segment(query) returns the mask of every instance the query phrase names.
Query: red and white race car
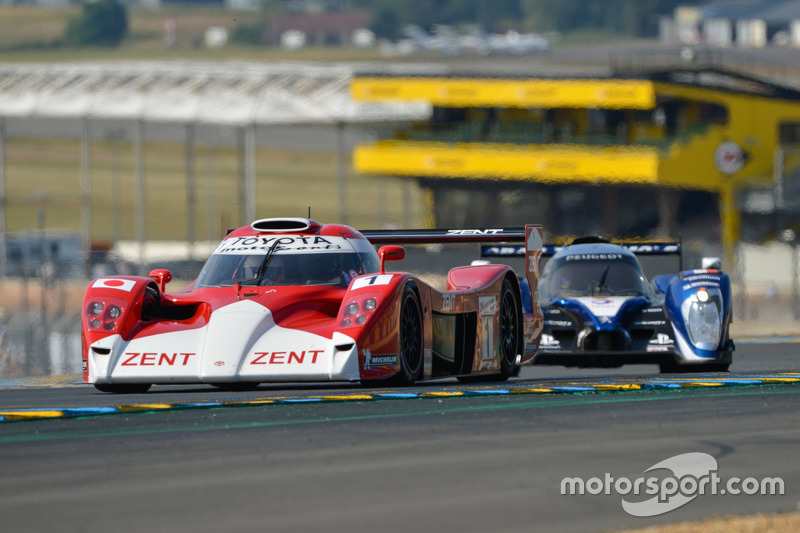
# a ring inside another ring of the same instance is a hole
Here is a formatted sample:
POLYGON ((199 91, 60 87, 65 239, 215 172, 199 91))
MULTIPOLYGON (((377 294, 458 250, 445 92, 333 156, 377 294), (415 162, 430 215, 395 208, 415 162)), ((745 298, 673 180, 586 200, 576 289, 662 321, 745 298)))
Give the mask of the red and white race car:
POLYGON ((152 384, 207 384, 240 389, 266 382, 333 381, 407 385, 419 380, 455 376, 463 380, 506 380, 518 365, 531 359, 537 349, 543 321, 539 307, 525 315, 517 275, 506 265, 462 266, 449 271, 446 290, 437 290, 412 273, 386 272, 385 263, 405 258, 405 248, 390 244, 375 251, 372 243, 427 242, 527 242, 526 272, 530 287, 537 288, 542 243, 540 225, 517 230, 416 230, 372 233, 370 239, 351 227, 301 218, 266 218, 230 232, 207 261, 194 283, 171 294, 164 290, 172 275, 168 270, 154 270, 149 277, 102 277, 92 281, 84 296, 82 326, 83 380, 104 392, 130 393, 147 391, 152 384))

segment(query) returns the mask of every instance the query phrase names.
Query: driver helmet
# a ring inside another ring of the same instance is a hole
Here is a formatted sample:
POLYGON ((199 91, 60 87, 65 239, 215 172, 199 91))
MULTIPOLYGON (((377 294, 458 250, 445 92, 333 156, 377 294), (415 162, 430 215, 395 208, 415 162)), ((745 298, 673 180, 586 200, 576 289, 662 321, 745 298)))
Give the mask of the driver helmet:
POLYGON ((285 278, 286 272, 284 260, 281 256, 273 256, 268 263, 264 277, 268 280, 274 283, 283 281, 285 278))

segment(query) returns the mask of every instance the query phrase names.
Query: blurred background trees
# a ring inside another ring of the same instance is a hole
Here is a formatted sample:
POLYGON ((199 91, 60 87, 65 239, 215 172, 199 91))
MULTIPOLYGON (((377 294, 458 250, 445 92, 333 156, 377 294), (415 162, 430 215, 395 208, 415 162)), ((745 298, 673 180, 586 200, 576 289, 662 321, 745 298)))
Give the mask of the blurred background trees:
POLYGON ((64 43, 73 46, 96 46, 115 47, 119 45, 128 33, 128 18, 126 8, 117 0, 99 0, 84 3, 80 14, 70 19, 67 25, 64 36, 64 43))

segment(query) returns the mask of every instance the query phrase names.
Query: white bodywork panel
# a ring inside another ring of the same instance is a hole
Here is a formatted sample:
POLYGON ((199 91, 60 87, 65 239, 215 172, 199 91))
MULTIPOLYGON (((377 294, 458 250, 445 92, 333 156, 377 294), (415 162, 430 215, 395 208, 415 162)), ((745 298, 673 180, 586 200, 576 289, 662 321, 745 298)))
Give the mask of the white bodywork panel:
POLYGON ((175 383, 198 382, 209 383, 325 380, 342 381, 357 381, 359 377, 358 353, 354 340, 338 332, 330 339, 304 331, 280 327, 274 321, 271 312, 264 306, 244 299, 219 309, 212 314, 208 324, 202 327, 134 338, 127 343, 117 334, 95 342, 89 349, 89 381, 97 383, 175 383), (101 353, 110 349, 110 354, 101 353))

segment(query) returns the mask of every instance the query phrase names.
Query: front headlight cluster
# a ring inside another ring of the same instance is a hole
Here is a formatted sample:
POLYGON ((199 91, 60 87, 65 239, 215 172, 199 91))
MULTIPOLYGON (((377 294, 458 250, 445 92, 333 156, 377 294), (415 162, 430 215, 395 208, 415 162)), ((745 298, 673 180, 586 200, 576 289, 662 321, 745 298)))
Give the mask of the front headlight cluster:
POLYGON ((95 301, 90 301, 86 307, 85 312, 85 317, 87 328, 91 330, 106 331, 114 331, 118 328, 120 320, 123 314, 123 307, 116 303, 106 302, 97 300, 95 301))
POLYGON ((721 298, 704 289, 701 289, 685 301, 682 309, 688 333, 692 344, 701 349, 710 350, 715 350, 719 342, 722 327, 721 298))
POLYGON ((355 298, 345 305, 341 314, 340 327, 348 327, 362 325, 366 322, 368 317, 374 312, 378 305, 378 300, 376 296, 370 295, 363 295, 355 298))

